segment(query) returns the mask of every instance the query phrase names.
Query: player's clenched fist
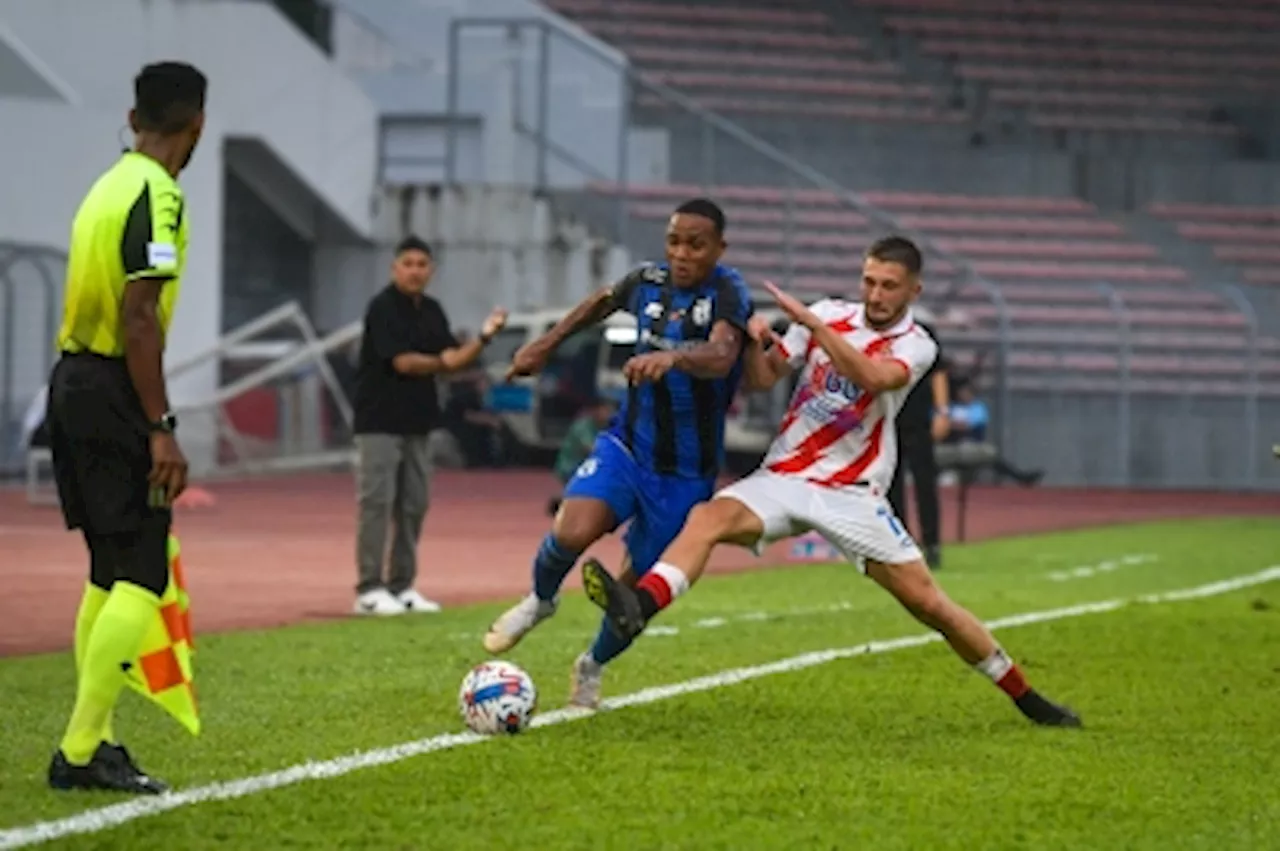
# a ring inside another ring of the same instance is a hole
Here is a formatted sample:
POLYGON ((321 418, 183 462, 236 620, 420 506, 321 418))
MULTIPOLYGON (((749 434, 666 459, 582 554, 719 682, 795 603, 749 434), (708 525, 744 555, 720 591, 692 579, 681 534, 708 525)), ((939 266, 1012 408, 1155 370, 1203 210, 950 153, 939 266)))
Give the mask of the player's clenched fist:
POLYGON ((754 314, 748 322, 747 330, 749 338, 757 343, 766 346, 771 342, 777 342, 777 336, 772 329, 772 325, 766 317, 754 314))
POLYGON ((630 383, 634 384, 660 381, 676 364, 676 355, 671 352, 651 352, 631 357, 623 366, 623 373, 630 383))

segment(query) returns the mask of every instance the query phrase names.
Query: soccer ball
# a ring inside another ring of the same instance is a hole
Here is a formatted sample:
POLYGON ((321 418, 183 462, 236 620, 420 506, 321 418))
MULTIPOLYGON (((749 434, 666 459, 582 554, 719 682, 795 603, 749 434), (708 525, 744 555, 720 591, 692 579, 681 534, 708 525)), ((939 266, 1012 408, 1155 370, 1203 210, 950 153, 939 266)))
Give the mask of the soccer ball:
POLYGON ((537 693, 533 681, 525 671, 511 663, 495 660, 476 665, 464 678, 459 693, 459 709, 465 723, 472 731, 482 735, 517 734, 526 728, 536 709, 537 693))

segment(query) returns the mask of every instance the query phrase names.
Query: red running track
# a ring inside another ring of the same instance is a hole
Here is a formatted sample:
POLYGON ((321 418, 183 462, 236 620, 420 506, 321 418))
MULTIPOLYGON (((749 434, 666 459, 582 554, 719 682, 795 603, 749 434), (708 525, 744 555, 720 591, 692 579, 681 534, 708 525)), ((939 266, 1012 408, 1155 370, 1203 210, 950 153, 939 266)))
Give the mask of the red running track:
MULTIPOLYGON (((178 524, 193 602, 194 628, 199 632, 282 625, 302 620, 341 617, 349 613, 354 594, 354 494, 351 476, 313 475, 214 484, 208 489, 218 498, 215 507, 179 511, 178 524)), ((556 492, 556 482, 545 472, 441 472, 437 476, 419 555, 421 591, 447 605, 515 597, 527 590, 531 556, 549 521, 544 512, 547 499, 556 492)), ((0 599, 0 656, 62 649, 70 645, 75 611, 87 570, 82 538, 64 530, 56 508, 29 506, 20 492, 0 492, 0 574, 5 592, 0 599)), ((1280 515, 1280 495, 1055 490, 1010 488, 975 488, 970 499, 968 526, 970 540, 1161 518, 1230 514, 1280 515)), ((712 571, 740 570, 786 561, 787 545, 778 543, 760 560, 742 550, 723 548, 714 555, 712 571)), ((615 535, 592 549, 611 567, 620 563, 621 549, 615 535)), ((944 491, 945 539, 954 539, 955 494, 944 491)))

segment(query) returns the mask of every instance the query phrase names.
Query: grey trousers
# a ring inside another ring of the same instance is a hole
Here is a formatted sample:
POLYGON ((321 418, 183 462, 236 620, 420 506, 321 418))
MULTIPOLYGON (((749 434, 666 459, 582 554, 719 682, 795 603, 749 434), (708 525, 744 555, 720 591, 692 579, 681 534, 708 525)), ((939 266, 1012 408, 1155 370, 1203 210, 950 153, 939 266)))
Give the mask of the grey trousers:
POLYGON ((417 573, 417 546, 422 525, 428 506, 432 467, 428 435, 405 436, 374 434, 362 434, 355 437, 358 456, 357 489, 359 511, 356 550, 358 569, 357 594, 384 587, 394 595, 413 587, 417 573), (384 581, 383 565, 386 554, 389 526, 394 529, 390 548, 389 571, 384 581))

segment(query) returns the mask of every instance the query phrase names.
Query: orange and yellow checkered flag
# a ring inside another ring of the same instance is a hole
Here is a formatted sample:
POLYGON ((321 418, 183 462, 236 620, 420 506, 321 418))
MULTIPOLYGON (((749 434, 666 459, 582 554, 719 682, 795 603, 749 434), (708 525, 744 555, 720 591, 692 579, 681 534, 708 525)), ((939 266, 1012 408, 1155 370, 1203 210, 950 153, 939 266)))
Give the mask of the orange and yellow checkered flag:
POLYGON ((194 673, 192 663, 194 645, 189 616, 190 599, 186 590, 182 567, 180 545, 176 536, 170 535, 168 542, 169 578, 155 618, 148 630, 138 657, 128 671, 126 679, 132 688, 158 704, 195 736, 201 731, 193 682, 194 673))

